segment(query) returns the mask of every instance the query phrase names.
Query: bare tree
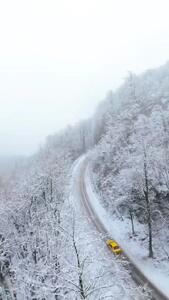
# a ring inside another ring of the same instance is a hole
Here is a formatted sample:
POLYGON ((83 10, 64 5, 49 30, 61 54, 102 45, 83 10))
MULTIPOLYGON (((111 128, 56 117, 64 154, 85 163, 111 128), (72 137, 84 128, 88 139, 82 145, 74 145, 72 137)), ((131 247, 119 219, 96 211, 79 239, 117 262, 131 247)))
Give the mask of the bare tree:
POLYGON ((149 245, 149 257, 153 258, 153 252, 152 235, 152 214, 151 203, 149 189, 148 169, 147 166, 147 155, 145 147, 144 148, 144 190, 143 188, 145 200, 146 206, 147 221, 148 227, 149 245))
POLYGON ((132 234, 135 235, 134 221, 133 218, 133 211, 131 207, 129 209, 130 220, 131 222, 132 234))

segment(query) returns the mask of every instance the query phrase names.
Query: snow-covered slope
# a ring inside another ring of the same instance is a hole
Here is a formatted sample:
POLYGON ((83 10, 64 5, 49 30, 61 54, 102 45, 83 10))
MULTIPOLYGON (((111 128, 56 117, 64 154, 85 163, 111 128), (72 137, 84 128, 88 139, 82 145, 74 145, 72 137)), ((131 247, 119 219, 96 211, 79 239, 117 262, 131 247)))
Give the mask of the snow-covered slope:
POLYGON ((92 152, 91 157, 93 183, 97 192, 100 196, 101 203, 111 218, 116 221, 123 237, 124 232, 121 224, 124 224, 126 235, 129 245, 133 245, 135 253, 139 255, 137 248, 141 248, 141 252, 147 262, 149 257, 153 257, 153 264, 155 269, 167 275, 169 271, 169 63, 168 63, 156 70, 151 70, 140 76, 130 74, 124 85, 119 90, 106 100, 103 115, 101 111, 94 117, 100 125, 99 130, 101 134, 97 145, 92 152), (116 102, 120 103, 117 108, 116 102))

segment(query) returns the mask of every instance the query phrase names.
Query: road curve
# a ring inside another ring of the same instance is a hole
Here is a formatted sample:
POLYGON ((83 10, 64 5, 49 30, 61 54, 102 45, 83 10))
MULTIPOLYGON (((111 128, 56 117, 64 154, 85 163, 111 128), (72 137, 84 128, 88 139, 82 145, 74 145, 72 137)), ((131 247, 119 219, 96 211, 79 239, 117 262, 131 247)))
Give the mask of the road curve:
MULTIPOLYGON (((91 203, 90 198, 87 192, 85 181, 85 176, 88 164, 86 159, 83 159, 80 164, 80 170, 79 187, 81 195, 81 200, 85 210, 86 210, 88 216, 92 221, 98 231, 102 236, 102 237, 105 242, 109 236, 110 238, 110 234, 107 230, 104 225, 96 214, 94 208, 91 203)), ((169 300, 169 297, 164 294, 163 291, 159 290, 145 275, 135 264, 132 260, 131 257, 130 259, 123 248, 123 252, 126 258, 129 263, 133 279, 135 280, 137 284, 142 286, 145 285, 151 289, 152 293, 152 299, 155 300, 169 300)))

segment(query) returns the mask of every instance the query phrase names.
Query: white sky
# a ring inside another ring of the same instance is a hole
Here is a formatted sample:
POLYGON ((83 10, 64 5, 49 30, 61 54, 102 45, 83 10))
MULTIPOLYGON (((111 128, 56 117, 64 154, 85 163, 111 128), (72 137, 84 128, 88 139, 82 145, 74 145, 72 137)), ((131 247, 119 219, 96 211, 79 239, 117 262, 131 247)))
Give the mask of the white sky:
POLYGON ((44 140, 47 135, 55 132, 68 124, 72 124, 83 118, 91 116, 97 103, 105 96, 107 90, 116 88, 122 81, 129 69, 137 73, 149 68, 156 67, 166 62, 169 58, 169 0, 159 0, 14 0, 0 0, 0 130, 0 155, 21 154, 32 154, 44 140))

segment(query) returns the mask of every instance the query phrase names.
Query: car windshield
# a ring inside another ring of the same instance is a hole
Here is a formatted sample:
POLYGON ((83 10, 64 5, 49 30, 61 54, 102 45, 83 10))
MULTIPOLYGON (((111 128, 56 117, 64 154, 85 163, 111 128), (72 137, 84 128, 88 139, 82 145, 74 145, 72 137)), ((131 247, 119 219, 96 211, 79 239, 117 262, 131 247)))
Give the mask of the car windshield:
POLYGON ((119 245, 118 247, 117 245, 113 247, 115 251, 116 250, 119 249, 119 245))

